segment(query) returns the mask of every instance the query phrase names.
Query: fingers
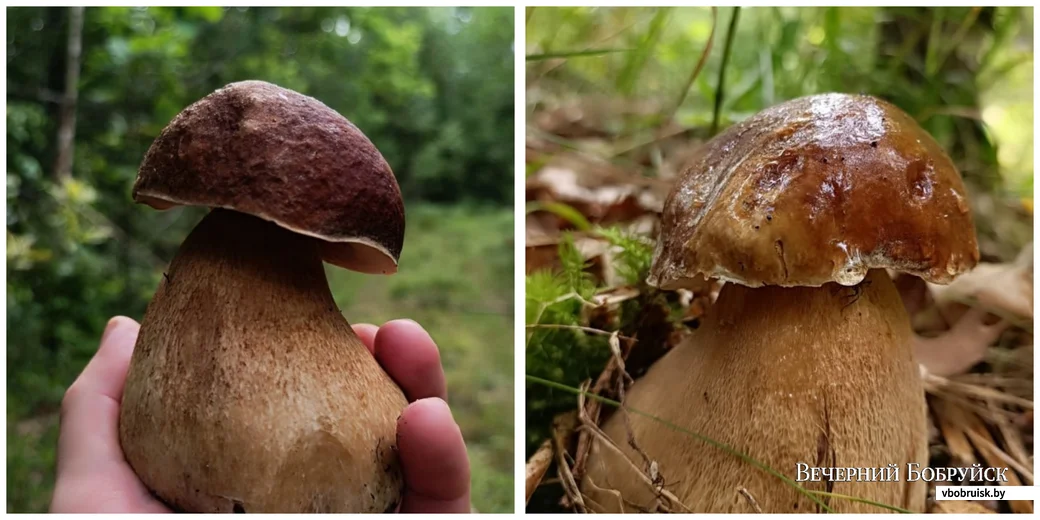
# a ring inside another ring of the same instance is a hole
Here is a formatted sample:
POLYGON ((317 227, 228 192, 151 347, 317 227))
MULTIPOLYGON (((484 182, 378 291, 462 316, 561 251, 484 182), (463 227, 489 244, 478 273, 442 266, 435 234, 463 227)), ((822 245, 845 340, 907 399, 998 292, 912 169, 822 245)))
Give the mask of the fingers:
POLYGON ((423 328, 411 320, 397 320, 386 323, 375 331, 367 325, 355 327, 355 331, 372 351, 380 364, 402 389, 411 403, 404 411, 398 421, 398 436, 397 441, 405 479, 405 492, 400 512, 413 513, 468 513, 470 509, 470 466, 461 431, 455 422, 445 401, 447 397, 445 378, 436 344, 423 328), (369 335, 374 333, 374 340, 368 340, 369 335))
POLYGON ((447 400, 445 379, 437 346, 429 335, 420 325, 410 320, 396 320, 384 324, 377 332, 374 341, 376 359, 383 368, 402 389, 410 402, 434 396, 442 400, 447 400))
POLYGON ((470 509, 470 468, 467 454, 461 432, 445 402, 437 398, 425 398, 409 404, 398 421, 398 447, 404 474, 405 491, 400 512, 415 513, 468 513, 470 509))
POLYGON ((370 324, 359 324, 353 326, 353 330, 358 337, 369 351, 370 353, 374 354, 375 350, 375 338, 379 329, 377 326, 370 324))

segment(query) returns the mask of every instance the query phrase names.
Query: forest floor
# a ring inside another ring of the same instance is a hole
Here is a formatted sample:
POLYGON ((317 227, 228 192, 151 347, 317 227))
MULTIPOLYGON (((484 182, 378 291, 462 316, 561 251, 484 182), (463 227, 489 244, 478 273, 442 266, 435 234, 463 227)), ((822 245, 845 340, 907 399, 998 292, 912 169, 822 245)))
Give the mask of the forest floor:
MULTIPOLYGON (((625 402, 623 392, 669 350, 691 336, 717 295, 718 284, 691 292, 658 291, 644 284, 664 202, 673 182, 703 141, 671 128, 658 129, 653 139, 634 145, 609 133, 612 126, 596 118, 604 114, 604 101, 573 96, 551 110, 534 110, 527 134, 526 230, 527 314, 527 492, 529 512, 586 510, 577 483, 581 482, 586 455, 609 408, 594 397, 577 397, 579 391, 625 402)), ((923 376, 929 407, 929 466, 969 467, 973 464, 1010 468, 1008 486, 1033 484, 1033 285, 1032 200, 967 183, 983 261, 949 286, 937 286, 908 275, 894 278, 915 330, 914 351, 926 372, 923 376)), ((929 497, 928 512, 1033 512, 1032 501, 935 502, 929 497)), ((646 482, 658 483, 657 464, 646 467, 646 482)), ((682 511, 684 504, 668 502, 662 510, 682 511)), ((643 461, 632 461, 634 469, 644 467, 643 461)))

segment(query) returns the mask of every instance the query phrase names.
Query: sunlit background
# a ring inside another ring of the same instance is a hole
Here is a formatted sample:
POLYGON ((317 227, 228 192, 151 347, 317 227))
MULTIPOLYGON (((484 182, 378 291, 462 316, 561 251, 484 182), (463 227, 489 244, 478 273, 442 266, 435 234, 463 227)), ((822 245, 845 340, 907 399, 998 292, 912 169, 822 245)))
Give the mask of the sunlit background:
POLYGON ((440 346, 448 381, 450 403, 466 439, 473 468, 473 505, 483 512, 512 512, 513 394, 513 18, 513 8, 108 8, 15 8, 7 10, 7 341, 7 511, 38 512, 48 508, 53 481, 59 403, 65 390, 93 354, 107 318, 118 313, 139 319, 175 250, 206 210, 192 208, 160 212, 132 203, 130 189, 146 149, 171 118, 186 106, 229 82, 259 78, 317 98, 350 119, 376 144, 395 172, 406 200, 407 230, 399 274, 391 277, 361 276, 331 267, 327 269, 336 299, 348 321, 377 323, 406 316, 424 324, 440 346), (58 139, 64 128, 71 140, 58 139))

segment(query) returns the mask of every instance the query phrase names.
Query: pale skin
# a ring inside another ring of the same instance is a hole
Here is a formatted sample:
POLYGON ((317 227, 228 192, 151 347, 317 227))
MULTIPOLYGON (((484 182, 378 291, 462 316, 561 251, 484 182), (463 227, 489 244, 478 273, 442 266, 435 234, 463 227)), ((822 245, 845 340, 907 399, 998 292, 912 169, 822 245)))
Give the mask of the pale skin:
MULTIPOLYGON (((170 511, 150 494, 125 460, 118 439, 119 408, 131 356, 140 325, 129 317, 114 317, 107 325, 96 354, 66 393, 62 404, 55 489, 50 512, 65 513, 157 513, 170 511)), ((366 324, 355 325, 354 330, 382 367, 403 390, 409 402, 398 421, 398 448, 404 473, 405 487, 400 511, 411 513, 468 513, 470 509, 470 467, 461 432, 446 403, 446 384, 437 346, 423 328, 411 320, 395 320, 378 327, 366 324)))

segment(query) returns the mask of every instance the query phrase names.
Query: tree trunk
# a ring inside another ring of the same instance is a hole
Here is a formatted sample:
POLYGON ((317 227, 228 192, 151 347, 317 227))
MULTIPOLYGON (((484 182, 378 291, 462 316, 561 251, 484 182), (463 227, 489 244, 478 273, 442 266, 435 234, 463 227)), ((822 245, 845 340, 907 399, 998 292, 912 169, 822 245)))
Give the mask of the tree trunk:
POLYGON ((58 148, 54 171, 56 180, 61 181, 71 176, 73 157, 76 120, 76 111, 78 99, 78 86, 82 48, 82 35, 84 6, 69 7, 68 39, 67 43, 65 81, 64 93, 61 104, 60 121, 58 132, 58 148))

